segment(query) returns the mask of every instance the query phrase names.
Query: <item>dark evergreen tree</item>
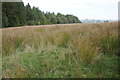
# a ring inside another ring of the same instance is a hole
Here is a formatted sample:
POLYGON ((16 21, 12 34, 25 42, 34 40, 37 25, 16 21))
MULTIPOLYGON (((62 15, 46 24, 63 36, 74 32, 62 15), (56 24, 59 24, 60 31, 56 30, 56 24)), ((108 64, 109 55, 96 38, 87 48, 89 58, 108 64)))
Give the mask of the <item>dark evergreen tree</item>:
POLYGON ((12 3, 7 2, 3 2, 2 5, 2 15, 3 13, 2 19, 3 23, 3 27, 11 27, 23 25, 25 24, 25 15, 26 17, 25 13, 24 4, 21 2, 10 2, 12 3))
POLYGON ((3 13, 2 20, 2 22, 3 28, 8 26, 8 19, 5 13, 3 13))
POLYGON ((17 17, 18 15, 20 25, 26 25, 26 13, 25 8, 23 3, 18 2, 17 5, 17 10, 18 8, 17 13, 17 17))
POLYGON ((26 12, 26 17, 27 25, 34 25, 34 23, 33 20, 34 22, 32 10, 30 4, 28 3, 25 8, 26 12))

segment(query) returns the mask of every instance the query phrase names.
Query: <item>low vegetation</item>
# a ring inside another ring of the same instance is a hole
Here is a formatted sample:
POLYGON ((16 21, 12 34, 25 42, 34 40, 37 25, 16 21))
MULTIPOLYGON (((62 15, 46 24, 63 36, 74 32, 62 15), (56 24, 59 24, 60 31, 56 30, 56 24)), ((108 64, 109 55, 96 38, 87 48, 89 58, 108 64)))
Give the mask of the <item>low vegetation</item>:
POLYGON ((118 52, 118 35, 117 22, 104 22, 106 23, 85 24, 80 24, 62 25, 58 25, 47 27, 26 27, 22 28, 4 29, 2 31, 2 45, 3 65, 3 77, 6 78, 117 78, 119 77, 118 72, 118 57, 119 59, 118 52))

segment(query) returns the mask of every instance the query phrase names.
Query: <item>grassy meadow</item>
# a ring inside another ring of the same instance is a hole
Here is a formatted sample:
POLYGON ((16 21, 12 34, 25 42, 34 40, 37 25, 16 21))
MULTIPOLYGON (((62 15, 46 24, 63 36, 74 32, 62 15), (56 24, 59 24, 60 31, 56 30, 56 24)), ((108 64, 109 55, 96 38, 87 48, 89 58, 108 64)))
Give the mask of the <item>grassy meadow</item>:
POLYGON ((85 23, 80 24, 52 25, 40 27, 35 26, 35 27, 12 28, 2 30, 2 58, 3 56, 2 62, 3 78, 118 78, 118 57, 119 59, 118 52, 118 23, 116 22, 106 22, 104 23, 99 23, 83 24, 85 23))

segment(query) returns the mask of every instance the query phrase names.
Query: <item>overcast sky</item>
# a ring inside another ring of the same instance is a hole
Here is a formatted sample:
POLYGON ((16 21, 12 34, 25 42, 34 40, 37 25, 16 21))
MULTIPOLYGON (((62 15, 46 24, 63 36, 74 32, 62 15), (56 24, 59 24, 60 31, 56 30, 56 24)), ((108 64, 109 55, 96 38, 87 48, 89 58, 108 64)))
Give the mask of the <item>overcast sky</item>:
POLYGON ((34 6, 39 7, 39 9, 45 12, 48 11, 57 13, 59 12, 65 14, 72 14, 76 16, 80 19, 102 19, 100 20, 105 19, 118 19, 118 3, 120 0, 22 0, 26 6, 27 2, 28 4, 29 2, 32 7, 34 6))

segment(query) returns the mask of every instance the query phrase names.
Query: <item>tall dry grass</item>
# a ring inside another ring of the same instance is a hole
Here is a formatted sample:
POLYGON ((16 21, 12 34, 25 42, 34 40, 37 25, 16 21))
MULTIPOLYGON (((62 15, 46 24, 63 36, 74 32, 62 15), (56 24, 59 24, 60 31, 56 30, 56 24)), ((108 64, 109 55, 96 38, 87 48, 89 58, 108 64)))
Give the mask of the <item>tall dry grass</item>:
POLYGON ((113 55, 118 55, 118 41, 119 43, 118 36, 118 31, 117 22, 108 22, 110 23, 105 23, 85 24, 81 24, 61 25, 54 25, 41 27, 29 27, 17 28, 3 29, 2 32, 2 45, 3 65, 3 77, 6 78, 27 78, 29 77, 34 78, 38 77, 46 78, 53 77, 57 78, 74 77, 83 78, 104 77, 117 76, 116 69, 116 61, 117 57, 115 56, 115 58, 113 55), (112 55, 113 56, 113 58, 109 57, 108 55, 112 55), (111 71, 113 72, 109 72, 109 69, 113 70, 111 71), (106 55, 108 56, 104 56, 104 54, 106 55))
POLYGON ((53 49, 56 47, 57 49, 62 48, 67 48, 72 50, 72 54, 76 56, 78 60, 82 61, 88 64, 92 62, 98 56, 102 53, 113 54, 117 54, 117 33, 118 35, 117 26, 117 22, 112 22, 110 23, 106 23, 88 24, 82 24, 64 25, 58 25, 51 27, 35 27, 29 28, 31 27, 26 28, 12 29, 6 29, 2 31, 3 35, 2 36, 2 43, 3 47, 2 48, 3 56, 9 56, 17 53, 18 50, 23 52, 27 50, 28 51, 32 51, 32 49, 35 51, 44 50, 48 50, 53 49))

